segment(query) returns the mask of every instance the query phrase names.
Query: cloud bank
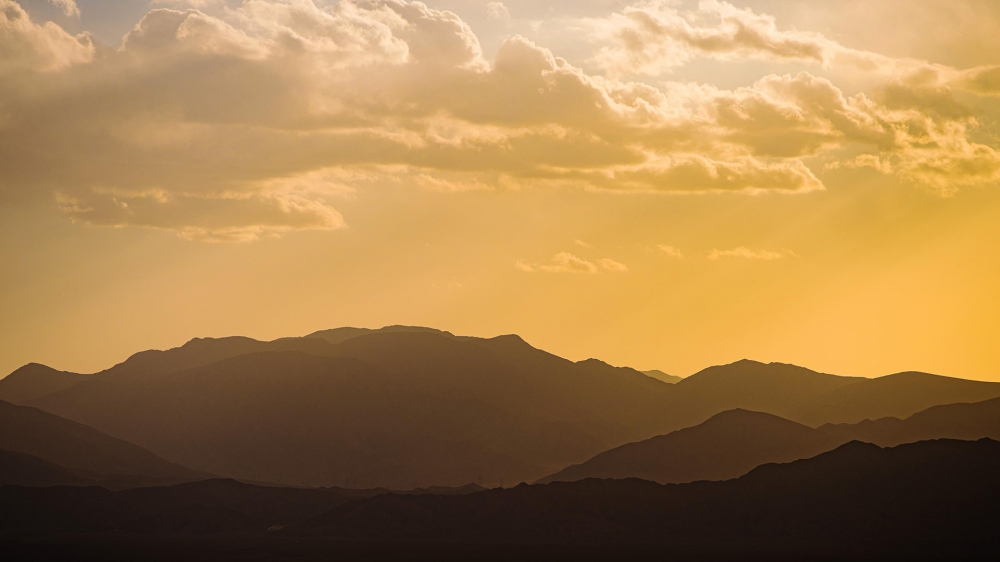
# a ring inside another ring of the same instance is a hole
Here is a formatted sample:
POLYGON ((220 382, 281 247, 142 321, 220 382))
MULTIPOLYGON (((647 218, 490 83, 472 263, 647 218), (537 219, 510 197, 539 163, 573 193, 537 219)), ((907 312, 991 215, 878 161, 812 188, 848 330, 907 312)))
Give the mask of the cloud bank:
POLYGON ((53 197, 68 217, 86 224, 164 228, 191 239, 244 240, 301 229, 331 230, 345 227, 334 201, 358 186, 394 180, 446 191, 503 187, 575 186, 595 190, 654 193, 807 193, 826 188, 807 161, 820 157, 830 167, 866 168, 944 193, 1000 180, 1000 153, 972 137, 979 121, 952 93, 958 90, 991 94, 997 90, 994 69, 964 71, 848 50, 816 33, 781 30, 774 18, 713 0, 701 3, 703 21, 695 22, 659 2, 639 4, 592 25, 619 42, 595 54, 607 73, 592 75, 524 37, 509 37, 489 60, 469 25, 453 13, 402 0, 348 0, 324 6, 308 0, 247 0, 237 6, 187 2, 187 10, 154 7, 116 47, 98 45, 86 34, 73 36, 52 22, 36 23, 13 0, 0 0, 0 198, 53 197), (627 74, 667 71, 698 56, 727 60, 776 59, 823 65, 847 61, 885 74, 885 86, 876 92, 846 96, 833 82, 806 72, 764 76, 750 86, 728 90, 704 84, 623 80, 627 74))

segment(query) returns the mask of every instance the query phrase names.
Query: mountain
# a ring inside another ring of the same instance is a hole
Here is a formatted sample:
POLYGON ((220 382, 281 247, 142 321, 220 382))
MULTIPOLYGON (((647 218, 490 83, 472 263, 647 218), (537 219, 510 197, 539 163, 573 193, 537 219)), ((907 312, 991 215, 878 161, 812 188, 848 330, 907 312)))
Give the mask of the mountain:
MULTIPOLYGON (((281 342, 285 346, 298 346, 312 351, 268 351, 241 355, 201 366, 149 376, 148 371, 128 376, 101 376, 31 402, 37 407, 80 422, 142 446, 171 461, 203 471, 246 480, 312 486, 331 486, 353 481, 364 487, 412 488, 421 485, 460 485, 481 479, 490 483, 532 480, 618 444, 644 437, 664 406, 662 398, 651 387, 671 387, 633 371, 587 363, 582 366, 533 348, 515 335, 489 339, 461 338, 434 332, 388 330, 356 336, 333 346, 321 339, 281 342)), ((160 354, 182 355, 183 348, 160 354)))
POLYGON ((903 556, 973 558, 995 555, 1000 539, 994 531, 1000 519, 996 506, 1000 500, 1000 443, 988 440, 974 442, 941 440, 909 444, 889 449, 855 441, 810 459, 762 466, 733 481, 665 485, 639 480, 587 480, 493 490, 465 496, 381 496, 340 506, 299 526, 292 532, 343 540, 506 543, 660 544, 670 552, 731 552, 768 558, 903 556))
MULTIPOLYGON (((166 461, 138 446, 109 436, 82 424, 59 417, 35 408, 15 405, 0 400, 0 450, 32 457, 56 467, 61 475, 60 483, 97 483, 107 480, 113 485, 147 485, 157 482, 175 482, 206 478, 208 475, 166 461)), ((4 483, 16 483, 16 481, 0 480, 4 483)))
POLYGON ((590 478, 620 479, 638 478, 663 484, 690 482, 700 480, 725 480, 738 477, 763 464, 790 461, 812 457, 832 449, 848 440, 769 414, 736 409, 718 414, 701 424, 643 441, 624 445, 602 453, 581 464, 570 466, 538 482, 575 481, 590 478))
POLYGON ((395 326, 377 330, 342 328, 265 342, 240 337, 195 339, 178 348, 138 353, 105 371, 89 375, 55 372, 40 366, 28 366, 0 381, 0 397, 15 395, 25 404, 70 419, 140 446, 169 461, 215 475, 250 481, 306 486, 354 485, 406 489, 422 486, 533 481, 616 447, 699 424, 721 412, 738 408, 768 413, 808 426, 910 415, 937 404, 980 401, 1000 396, 1000 385, 910 373, 875 379, 835 376, 791 365, 746 361, 709 368, 671 385, 630 368, 612 366, 593 358, 575 363, 530 346, 516 335, 474 339, 427 328, 395 326))
POLYGON ((818 429, 846 440, 859 440, 877 444, 881 446, 891 446, 924 440, 944 438, 970 440, 985 438, 1000 440, 1000 399, 993 399, 977 403, 965 403, 936 406, 915 414, 905 419, 889 417, 876 420, 867 420, 854 424, 826 424, 818 429))
POLYGON ((640 371, 644 374, 652 378, 659 380, 668 384, 674 384, 678 382, 683 379, 682 377, 671 375, 659 370, 648 370, 644 371, 640 371))

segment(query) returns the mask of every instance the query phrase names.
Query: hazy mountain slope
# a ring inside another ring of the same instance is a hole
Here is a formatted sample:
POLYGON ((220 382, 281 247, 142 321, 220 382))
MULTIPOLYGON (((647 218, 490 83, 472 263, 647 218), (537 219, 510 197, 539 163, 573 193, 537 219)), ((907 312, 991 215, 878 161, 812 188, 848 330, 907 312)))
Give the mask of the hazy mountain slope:
POLYGON ((16 405, 0 401, 0 449, 31 455, 64 468, 75 471, 84 471, 94 478, 132 476, 156 479, 188 479, 201 478, 207 475, 166 461, 141 447, 110 436, 85 425, 59 417, 36 408, 16 405))
POLYGON ((846 441, 815 429, 768 414, 736 409, 718 414, 699 425, 606 451, 581 464, 568 467, 539 481, 545 483, 556 481, 573 481, 589 478, 639 478, 660 483, 681 483, 702 480, 724 480, 738 477, 763 464, 808 458, 832 449, 846 441))
POLYGON ((676 390, 671 396, 671 408, 664 415, 661 433, 698 424, 720 411, 738 408, 769 413, 813 427, 828 423, 852 423, 867 419, 877 419, 890 416, 905 417, 932 406, 960 402, 974 402, 1000 397, 1000 383, 979 382, 919 373, 903 373, 872 379, 827 375, 792 365, 744 360, 731 364, 707 368, 673 385, 676 390))
POLYGON ((863 379, 861 384, 847 386, 830 391, 821 397, 803 417, 803 422, 809 425, 819 425, 825 423, 855 423, 867 419, 877 419, 885 417, 906 417, 936 405, 975 402, 1000 397, 1000 383, 973 381, 916 372, 905 372, 872 379, 863 379))
POLYGON ((597 359, 590 359, 576 362, 577 366, 582 369, 593 375, 598 375, 617 376, 631 384, 638 385, 652 392, 661 394, 669 392, 668 385, 671 384, 657 378, 628 367, 615 367, 597 359))
POLYGON ((673 385, 674 390, 672 408, 665 418, 671 422, 665 426, 668 431, 697 424, 720 412, 738 408, 774 414, 783 418, 801 422, 804 413, 808 412, 816 399, 832 390, 857 384, 867 379, 846 377, 820 373, 793 365, 774 363, 767 364, 748 360, 742 360, 735 363, 707 368, 684 379, 673 385))
POLYGON ((787 464, 767 464, 736 480, 664 486, 640 480, 596 480, 528 486, 461 496, 383 496, 343 505, 300 526, 300 532, 315 535, 372 540, 406 540, 425 541, 615 543, 653 542, 708 551, 731 548, 746 554, 775 549, 788 554, 810 552, 827 556, 881 552, 960 555, 985 554, 1000 544, 995 528, 1000 521, 1000 477, 1000 442, 928 441, 887 449, 855 441, 816 457, 787 464))
POLYGON ((50 486, 83 485, 90 482, 86 479, 81 477, 69 470, 34 456, 0 449, 0 486, 12 485, 29 486, 50 486))
POLYGON ((889 446, 931 439, 947 438, 952 439, 974 440, 985 438, 1000 440, 1000 398, 969 404, 964 403, 936 406, 915 414, 905 419, 893 418, 884 418, 876 420, 867 420, 854 424, 828 424, 818 428, 832 435, 836 435, 846 440, 855 439, 877 444, 881 446, 889 446))
POLYGON ((652 370, 640 371, 644 374, 648 376, 669 384, 674 384, 684 379, 682 377, 668 374, 660 370, 656 370, 652 370))
POLYGON ((35 363, 30 363, 16 370, 0 380, 0 400, 17 404, 27 402, 70 387, 85 380, 88 375, 60 371, 35 363))

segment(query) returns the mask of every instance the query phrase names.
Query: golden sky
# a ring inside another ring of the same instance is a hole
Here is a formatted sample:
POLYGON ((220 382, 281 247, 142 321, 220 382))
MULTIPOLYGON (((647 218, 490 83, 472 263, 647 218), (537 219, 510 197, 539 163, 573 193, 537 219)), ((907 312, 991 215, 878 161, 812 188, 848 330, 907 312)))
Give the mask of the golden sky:
POLYGON ((0 0, 0 374, 33 360, 67 370, 98 371, 141 349, 172 347, 196 336, 246 335, 266 339, 340 326, 427 325, 469 335, 521 334, 529 343, 575 360, 588 358, 680 375, 741 358, 788 362, 837 374, 873 376, 910 369, 1000 381, 1000 13, 993 0, 790 1, 444 0, 425 3, 396 0, 0 0))

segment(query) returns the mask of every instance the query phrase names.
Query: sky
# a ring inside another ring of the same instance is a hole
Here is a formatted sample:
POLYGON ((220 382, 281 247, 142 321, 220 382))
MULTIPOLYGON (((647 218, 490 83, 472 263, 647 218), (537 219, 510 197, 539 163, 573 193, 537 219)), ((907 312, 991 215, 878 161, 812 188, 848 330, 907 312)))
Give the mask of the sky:
POLYGON ((595 356, 610 363, 682 375, 743 358, 791 363, 841 375, 874 376, 909 370, 1000 381, 1000 31, 1000 4, 990 0, 846 0, 562 1, 246 0, 0 0, 0 375, 31 361, 83 373, 107 368, 139 350, 177 346, 192 338, 237 335, 271 339, 340 326, 425 325, 477 337, 516 333, 535 346, 576 361, 595 356))

